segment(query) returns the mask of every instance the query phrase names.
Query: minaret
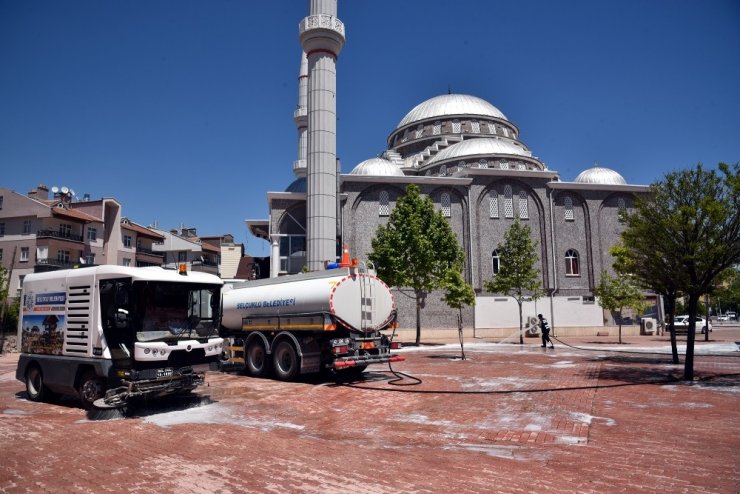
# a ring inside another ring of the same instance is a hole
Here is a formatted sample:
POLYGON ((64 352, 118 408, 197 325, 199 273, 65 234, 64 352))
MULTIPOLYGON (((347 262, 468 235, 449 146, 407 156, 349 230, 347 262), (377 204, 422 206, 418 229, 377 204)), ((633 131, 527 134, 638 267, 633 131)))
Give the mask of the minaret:
POLYGON ((337 219, 337 169, 336 146, 336 59, 344 44, 344 25, 337 17, 337 0, 310 0, 310 15, 302 20, 299 27, 300 41, 307 58, 308 80, 307 95, 308 99, 307 178, 307 244, 308 268, 313 271, 323 269, 324 261, 336 261, 337 219))
POLYGON ((306 168, 308 115, 307 108, 308 76, 308 63, 306 53, 303 51, 300 67, 298 82, 298 102, 296 110, 294 112, 294 121, 297 127, 298 133, 298 156, 293 166, 294 175, 298 178, 305 177, 307 173, 306 168))

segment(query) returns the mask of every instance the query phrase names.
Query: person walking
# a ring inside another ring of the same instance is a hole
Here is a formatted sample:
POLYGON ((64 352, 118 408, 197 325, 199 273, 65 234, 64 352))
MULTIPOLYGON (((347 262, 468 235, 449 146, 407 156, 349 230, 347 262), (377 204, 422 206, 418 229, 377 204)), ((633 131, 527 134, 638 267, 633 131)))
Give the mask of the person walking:
POLYGON ((547 321, 542 314, 538 314, 539 322, 541 331, 542 339, 542 343, 541 347, 546 348, 548 343, 550 344, 550 348, 554 350, 554 346, 549 336, 550 331, 550 327, 547 321))

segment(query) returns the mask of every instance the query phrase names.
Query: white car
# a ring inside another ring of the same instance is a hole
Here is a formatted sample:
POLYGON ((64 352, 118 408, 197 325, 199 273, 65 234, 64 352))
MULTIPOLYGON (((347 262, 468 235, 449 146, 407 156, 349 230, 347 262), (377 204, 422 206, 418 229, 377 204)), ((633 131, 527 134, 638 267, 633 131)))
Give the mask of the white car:
MULTIPOLYGON (((681 315, 675 317, 675 331, 688 331, 689 323, 689 315, 681 315)), ((697 330, 701 328, 701 334, 706 333, 708 327, 711 333, 713 329, 711 323, 708 324, 703 317, 697 316, 696 321, 696 326, 697 330)))
POLYGON ((725 314, 717 317, 717 320, 720 321, 729 321, 730 319, 730 317, 726 314, 725 314))

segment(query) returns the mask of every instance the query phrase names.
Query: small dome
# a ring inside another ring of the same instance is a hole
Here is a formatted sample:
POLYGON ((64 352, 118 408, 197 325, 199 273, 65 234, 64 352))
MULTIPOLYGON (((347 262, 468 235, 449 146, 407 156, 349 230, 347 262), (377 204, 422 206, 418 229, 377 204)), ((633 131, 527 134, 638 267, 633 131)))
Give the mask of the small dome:
POLYGON ((300 177, 295 180, 286 188, 285 192, 298 193, 307 193, 307 184, 306 177, 300 177))
POLYGON ((585 170, 578 175, 575 180, 576 183, 582 183, 608 185, 626 185, 627 183, 623 177, 617 172, 608 168, 596 166, 585 170))
POLYGON ((483 155, 517 155, 531 157, 531 152, 527 151, 507 140, 503 140, 494 138, 476 138, 463 141, 448 147, 441 151, 428 161, 425 165, 429 165, 435 163, 448 160, 483 155))
POLYGON ((382 158, 372 158, 359 163, 349 174, 356 175, 387 176, 404 176, 404 174, 400 169, 400 168, 390 161, 382 158))
POLYGON ((412 123, 419 121, 437 117, 444 117, 454 115, 471 115, 493 117, 509 121, 502 112, 497 108, 483 99, 471 95, 455 94, 445 94, 428 99, 415 107, 400 121, 396 128, 400 128, 412 123))

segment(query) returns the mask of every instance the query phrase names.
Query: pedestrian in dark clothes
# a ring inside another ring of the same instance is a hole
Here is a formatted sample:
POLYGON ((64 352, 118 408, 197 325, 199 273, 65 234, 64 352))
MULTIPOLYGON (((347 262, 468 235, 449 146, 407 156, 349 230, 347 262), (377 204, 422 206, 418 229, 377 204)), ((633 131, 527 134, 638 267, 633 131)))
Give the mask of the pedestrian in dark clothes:
POLYGON ((541 347, 546 348, 548 342, 550 344, 550 348, 555 348, 549 336, 550 331, 550 327, 547 321, 542 314, 538 314, 538 315, 542 338, 542 343, 541 347))

